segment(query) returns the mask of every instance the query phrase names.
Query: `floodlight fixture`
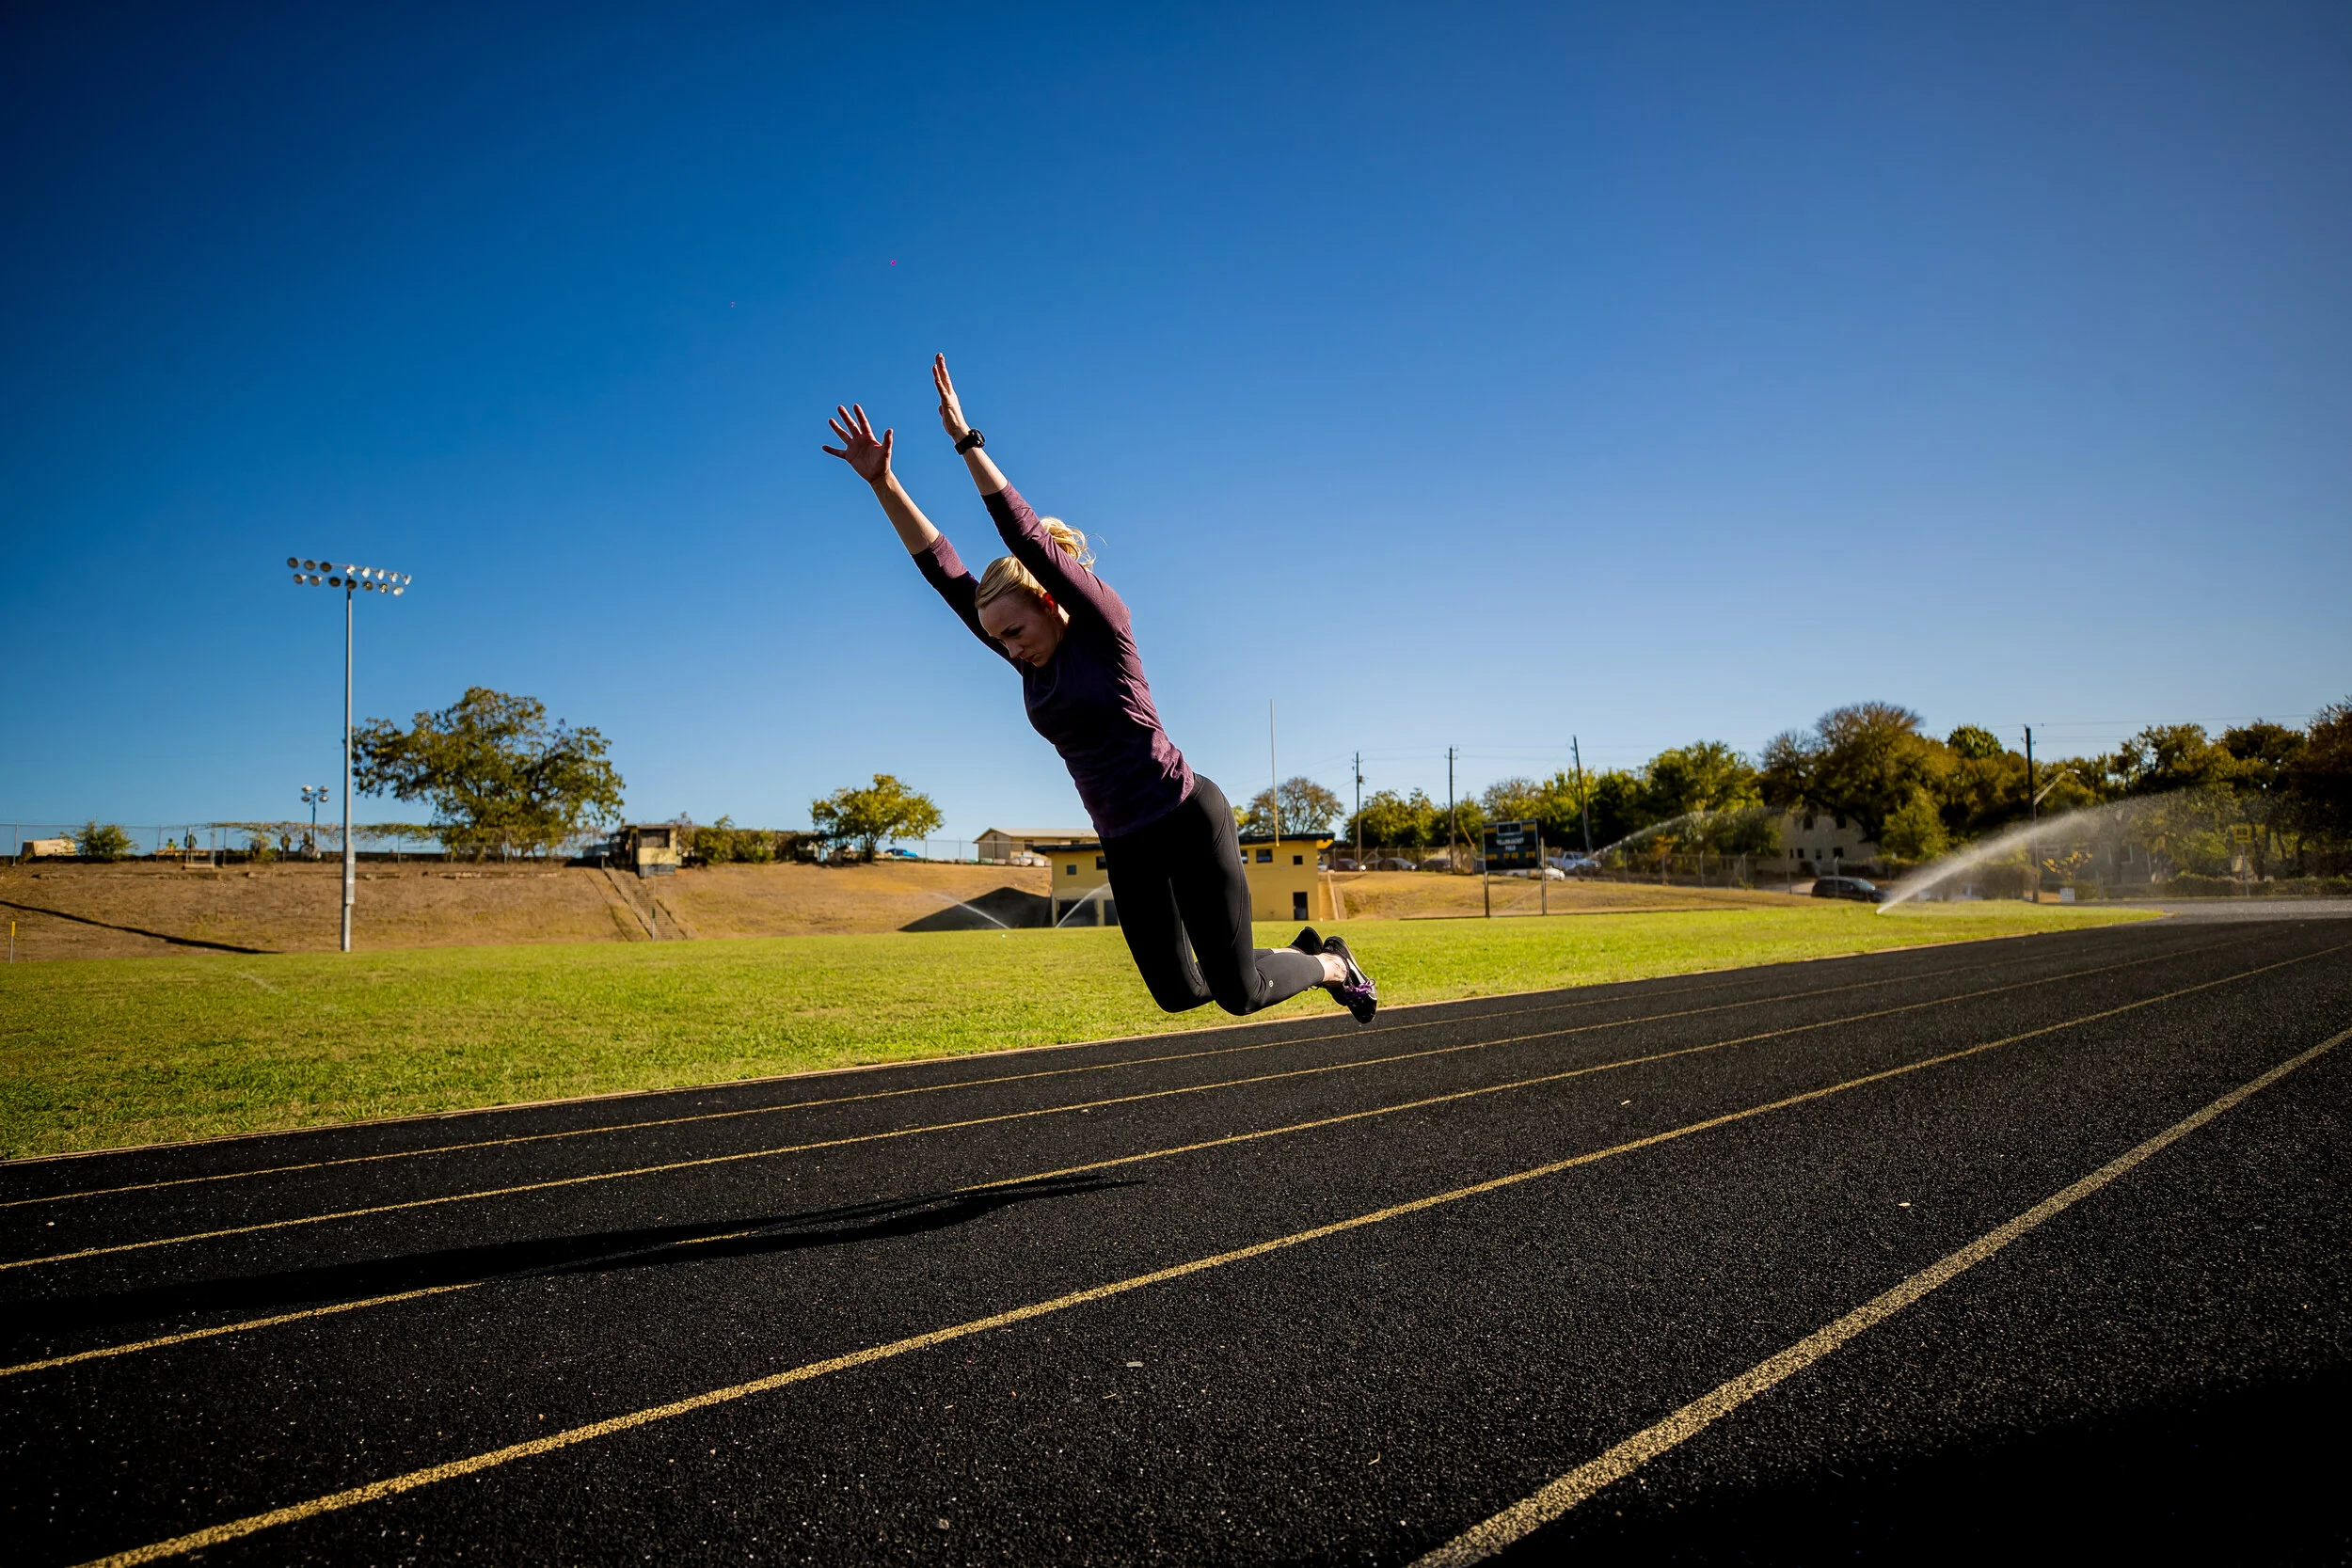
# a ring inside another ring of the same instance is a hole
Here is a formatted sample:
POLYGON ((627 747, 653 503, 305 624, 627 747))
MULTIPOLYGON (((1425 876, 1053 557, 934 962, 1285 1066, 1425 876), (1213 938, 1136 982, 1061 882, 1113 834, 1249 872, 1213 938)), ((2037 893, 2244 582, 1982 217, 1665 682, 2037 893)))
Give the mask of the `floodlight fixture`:
MULTIPOLYGON (((338 571, 327 558, 288 557, 287 562, 296 586, 320 586, 325 572, 325 586, 342 589, 345 598, 345 705, 343 729, 344 776, 342 788, 343 868, 340 945, 345 953, 352 949, 352 915, 356 891, 356 857, 350 820, 354 745, 353 714, 353 607, 358 590, 400 595, 413 578, 386 569, 347 563, 338 571)), ((314 843, 316 804, 330 798, 330 785, 303 787, 303 799, 313 806, 314 843)))

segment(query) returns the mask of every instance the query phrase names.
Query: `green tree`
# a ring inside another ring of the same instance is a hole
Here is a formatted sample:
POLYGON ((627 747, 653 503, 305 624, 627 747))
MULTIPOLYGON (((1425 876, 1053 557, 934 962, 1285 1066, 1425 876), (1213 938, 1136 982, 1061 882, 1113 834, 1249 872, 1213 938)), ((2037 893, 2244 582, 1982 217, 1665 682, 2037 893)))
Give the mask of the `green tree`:
POLYGON ((2217 742, 2233 760, 2232 782, 2251 820, 2265 831, 2264 836, 2296 826, 2288 804, 2290 773, 2296 759, 2306 744, 2305 734, 2273 722, 2261 721, 2224 730, 2217 742))
POLYGON ((2293 817, 2303 831, 2331 839, 2340 848, 2352 840, 2352 698, 2323 707, 2305 731, 2305 739, 2286 766, 2286 783, 2293 817))
POLYGON ((2123 743, 2111 765, 2124 794, 2143 796, 2229 783, 2235 771, 2233 757, 2209 738, 2201 724, 2150 725, 2123 743))
MULTIPOLYGON (((1418 847, 1430 843, 1433 828, 1441 838, 1441 809, 1434 804, 1424 792, 1417 789, 1406 797, 1390 790, 1376 791, 1364 800, 1360 814, 1364 844, 1391 848, 1418 847)), ((1349 820, 1348 836, 1355 837, 1355 819, 1349 820)))
MULTIPOLYGON (((1548 850, 1582 850, 1585 847, 1584 817, 1583 809, 1591 788, 1592 775, 1584 775, 1581 783, 1576 774, 1561 768, 1542 782, 1534 804, 1548 850)), ((1598 847, 1602 840, 1595 839, 1592 847, 1598 847)))
POLYGON ((776 858, 779 834, 769 830, 735 827, 730 816, 723 814, 715 823, 689 831, 690 851, 707 866, 733 863, 767 864, 776 858))
POLYGON ((1345 803, 1331 791, 1305 776, 1295 776, 1281 784, 1279 793, 1271 786, 1259 792, 1236 816, 1247 832, 1264 832, 1278 821, 1277 803, 1279 799, 1279 832, 1284 835, 1319 836, 1327 832, 1333 821, 1346 815, 1345 803))
POLYGON ((607 743, 596 729, 548 723, 541 702, 475 686, 448 709, 416 714, 414 727, 404 731, 389 720, 370 720, 355 735, 355 787, 363 794, 389 793, 403 800, 429 800, 435 809, 433 830, 453 852, 480 859, 494 851, 547 853, 596 825, 618 819, 623 782, 606 759, 607 743))
POLYGON ((811 820, 819 834, 837 843, 859 843, 863 859, 871 862, 883 839, 927 837, 942 824, 943 816, 930 797, 910 789, 891 774, 876 774, 868 787, 846 786, 811 804, 811 820))
POLYGON ((1767 744, 1757 783, 1764 800, 1777 809, 1825 811, 1855 819, 1867 837, 1881 841, 1888 818, 1911 800, 1915 790, 1940 783, 1951 754, 1949 749, 1919 734, 1920 715, 1897 705, 1867 701, 1834 709, 1820 717, 1810 735, 1786 731, 1767 744))
MULTIPOLYGON (((1460 798, 1455 801, 1451 824, 1452 841, 1460 853, 1460 866, 1466 869, 1479 850, 1482 832, 1488 818, 1481 802, 1477 798, 1460 798)), ((1442 844, 1448 841, 1449 824, 1443 808, 1439 808, 1433 842, 1442 844)))
POLYGON ((1936 804, 1924 787, 1915 788, 1910 800, 1889 816, 1879 843, 1885 853, 1896 860, 1915 863, 1928 862, 1946 852, 1951 842, 1936 804))
POLYGON ((1756 771, 1740 752, 1721 741, 1700 741, 1686 747, 1667 749, 1652 759, 1643 770, 1643 807, 1653 821, 1661 821, 1696 812, 1728 812, 1761 802, 1756 771))
POLYGON ((1643 801, 1642 781, 1633 773, 1621 769, 1588 775, 1592 830, 1595 849, 1604 848, 1650 824, 1643 801))
POLYGON ((2003 754, 2005 748, 1997 736, 1990 730, 1978 725, 1961 725, 1947 737, 1946 743, 1958 756, 1973 760, 1994 758, 2003 754))
POLYGON ((1523 777, 1514 777, 1493 783, 1481 792, 1480 800, 1486 819, 1491 821, 1541 820, 1546 800, 1546 785, 1538 780, 1523 777))
POLYGON ((73 836, 77 856, 105 862, 119 862, 135 853, 135 847, 128 832, 119 825, 91 821, 73 836))

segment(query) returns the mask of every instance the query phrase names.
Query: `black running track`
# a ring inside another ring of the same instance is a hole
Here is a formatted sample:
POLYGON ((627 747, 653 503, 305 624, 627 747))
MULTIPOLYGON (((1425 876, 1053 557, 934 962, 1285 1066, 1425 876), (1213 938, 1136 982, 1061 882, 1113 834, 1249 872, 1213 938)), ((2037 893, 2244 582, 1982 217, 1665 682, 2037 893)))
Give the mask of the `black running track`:
POLYGON ((1344 1017, 0 1168, 0 1445, 9 1562, 224 1561, 1405 1562, 1498 1547, 1507 1560, 1752 1562, 2074 1552, 2339 1561, 2351 1541, 2340 1470, 2352 1346, 2352 1043, 2311 1053, 2352 1029, 2352 921, 2162 923, 1393 1011, 1361 1031, 1344 1017), (1850 1338, 1707 1419, 1660 1424, 1925 1271, 2298 1057, 2299 1062, 1850 1338), (1629 1441, 1647 1461, 1562 1512, 1446 1544, 1629 1441))

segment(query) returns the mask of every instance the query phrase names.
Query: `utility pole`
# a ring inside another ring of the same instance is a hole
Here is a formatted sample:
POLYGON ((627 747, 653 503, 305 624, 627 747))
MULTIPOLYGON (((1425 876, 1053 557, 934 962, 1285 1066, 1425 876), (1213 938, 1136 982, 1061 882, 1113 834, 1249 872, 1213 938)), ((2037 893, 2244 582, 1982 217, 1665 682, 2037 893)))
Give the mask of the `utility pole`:
POLYGON ((1364 776, 1361 771, 1361 759, 1359 752, 1354 754, 1353 764, 1355 790, 1355 858, 1359 871, 1363 870, 1363 855, 1361 808, 1361 785, 1364 781, 1364 776))
POLYGON ((1449 836, 1448 854, 1449 871, 1458 870, 1457 832, 1454 793, 1454 767, 1456 749, 1450 746, 1448 750, 1449 836))
POLYGON ((1581 749, 1576 736, 1572 735, 1571 741, 1573 757, 1577 775, 1584 853, 1589 861, 1592 852, 1589 815, 1589 800, 1581 763, 1581 749))
POLYGON ((2029 812, 2029 828, 2026 845, 2028 860, 2027 897, 2038 904, 2040 879, 2035 840, 2038 824, 2038 794, 2036 790, 2035 768, 2031 726, 2024 728, 2029 812))

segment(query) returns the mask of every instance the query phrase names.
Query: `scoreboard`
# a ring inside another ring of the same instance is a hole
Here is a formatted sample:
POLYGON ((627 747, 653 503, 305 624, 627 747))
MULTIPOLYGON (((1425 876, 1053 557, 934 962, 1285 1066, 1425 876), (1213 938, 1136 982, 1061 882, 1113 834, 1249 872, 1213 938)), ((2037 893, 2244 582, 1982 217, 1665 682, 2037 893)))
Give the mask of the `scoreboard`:
POLYGON ((1538 870, 1542 868, 1539 823, 1532 821, 1490 823, 1483 832, 1483 847, 1486 869, 1490 871, 1538 870))

